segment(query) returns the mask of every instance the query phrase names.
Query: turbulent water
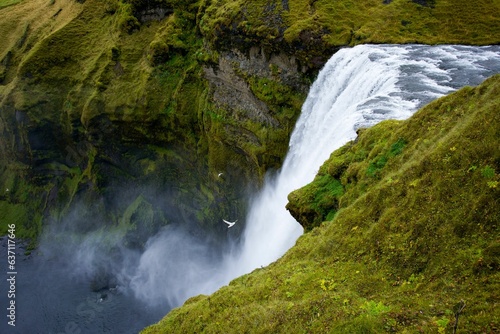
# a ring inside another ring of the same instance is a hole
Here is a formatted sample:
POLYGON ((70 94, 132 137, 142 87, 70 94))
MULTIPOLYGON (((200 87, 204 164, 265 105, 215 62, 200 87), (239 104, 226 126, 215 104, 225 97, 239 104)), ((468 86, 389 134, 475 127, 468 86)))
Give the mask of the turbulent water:
MULTIPOLYGON (((0 304, 5 313, 0 324, 0 333, 134 333, 151 323, 156 321, 172 307, 179 305, 192 295, 212 292, 235 277, 275 261, 291 247, 302 233, 302 229, 285 209, 288 193, 312 181, 319 167, 335 149, 356 137, 356 129, 370 126, 384 119, 406 119, 425 103, 466 85, 477 85, 492 74, 500 72, 500 47, 367 45, 340 50, 327 63, 311 88, 290 142, 289 152, 280 173, 268 177, 262 191, 251 200, 250 209, 241 247, 228 254, 226 258, 215 261, 204 246, 197 244, 180 230, 165 230, 150 239, 144 252, 130 251, 121 245, 118 237, 103 236, 102 232, 74 238, 64 238, 68 231, 46 231, 39 250, 29 257, 22 256, 23 249, 19 249, 18 257, 16 290, 17 320, 15 329, 7 325, 6 313, 8 288, 5 278, 0 281, 0 304), (116 277, 116 285, 110 285, 97 293, 89 290, 89 280, 100 265, 111 268, 116 277), (115 242, 119 254, 113 259, 100 255, 100 245, 115 242), (60 241, 51 242, 57 236, 60 241)), ((0 259, 7 259, 5 243, 3 238, 0 249, 0 259)), ((2 260, 1 271, 7 272, 6 261, 2 260)))

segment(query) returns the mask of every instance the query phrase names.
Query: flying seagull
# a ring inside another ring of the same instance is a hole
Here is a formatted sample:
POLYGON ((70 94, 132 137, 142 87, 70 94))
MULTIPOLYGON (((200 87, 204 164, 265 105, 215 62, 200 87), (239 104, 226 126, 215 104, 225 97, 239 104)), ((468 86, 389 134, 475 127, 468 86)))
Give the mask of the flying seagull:
POLYGON ((225 221, 227 220, 223 219, 223 220, 227 225, 228 223, 228 228, 232 227, 237 221, 236 219, 234 222, 225 221))
POLYGON ((220 177, 224 174, 221 172, 219 174, 218 172, 218 177, 220 177))

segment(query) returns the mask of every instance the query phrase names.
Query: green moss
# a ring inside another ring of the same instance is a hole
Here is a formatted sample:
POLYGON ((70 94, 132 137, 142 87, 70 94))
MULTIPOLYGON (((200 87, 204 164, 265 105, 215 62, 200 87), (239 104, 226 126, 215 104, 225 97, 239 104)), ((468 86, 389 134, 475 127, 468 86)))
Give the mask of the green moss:
POLYGON ((1 8, 13 5, 18 3, 22 1, 23 0, 0 0, 0 8, 1 8))
POLYGON ((0 227, 1 228, 0 233, 3 235, 7 234, 8 226, 10 224, 14 224, 19 227, 22 226, 27 219, 28 215, 26 211, 26 207, 21 204, 15 204, 9 203, 5 201, 0 201, 0 219, 4 222, 8 222, 8 224, 2 224, 0 227))
POLYGON ((334 217, 338 208, 338 200, 344 193, 344 188, 340 180, 334 178, 328 174, 323 175, 319 174, 311 184, 297 191, 292 192, 289 196, 289 200, 294 204, 287 206, 297 220, 304 222, 304 229, 309 230, 318 225, 328 217, 330 219, 334 217))
POLYGON ((379 178, 382 170, 388 162, 390 158, 400 155, 406 145, 406 141, 400 137, 395 143, 391 145, 388 149, 386 148, 381 152, 373 159, 370 162, 366 170, 366 174, 371 177, 379 178))
POLYGON ((3 172, 5 183, 0 183, 1 188, 0 195, 0 232, 3 236, 8 229, 8 225, 13 224, 17 227, 15 234, 17 238, 30 241, 30 247, 36 245, 37 238, 42 228, 42 215, 46 194, 43 189, 30 184, 18 175, 16 171, 7 170, 3 172))

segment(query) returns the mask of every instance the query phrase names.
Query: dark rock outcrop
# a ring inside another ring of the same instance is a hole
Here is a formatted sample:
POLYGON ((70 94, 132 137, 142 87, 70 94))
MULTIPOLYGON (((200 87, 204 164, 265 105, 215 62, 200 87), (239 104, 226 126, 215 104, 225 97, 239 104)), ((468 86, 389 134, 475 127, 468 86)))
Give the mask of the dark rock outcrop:
POLYGON ((166 16, 171 14, 172 12, 173 14, 173 9, 171 8, 156 7, 154 8, 147 8, 140 11, 136 14, 138 18, 138 20, 142 23, 146 23, 152 21, 159 21, 163 20, 166 16))

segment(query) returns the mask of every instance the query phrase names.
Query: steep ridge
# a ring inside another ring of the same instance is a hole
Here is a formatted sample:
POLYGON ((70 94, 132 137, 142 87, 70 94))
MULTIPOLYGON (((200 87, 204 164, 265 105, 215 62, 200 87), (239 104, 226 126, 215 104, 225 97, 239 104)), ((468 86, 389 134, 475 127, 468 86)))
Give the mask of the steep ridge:
POLYGON ((204 332, 208 333, 253 331, 257 333, 280 332, 446 332, 455 327, 464 332, 495 332, 498 328, 500 266, 499 262, 498 223, 500 219, 500 158, 499 143, 500 125, 499 110, 500 76, 496 75, 475 88, 467 87, 427 105, 406 121, 386 121, 360 132, 358 139, 335 151, 322 167, 311 184, 290 194, 288 208, 310 232, 300 237, 295 246, 280 259, 269 266, 238 278, 212 295, 195 297, 171 312, 157 324, 145 329, 144 333, 204 332), (343 190, 332 193, 332 187, 343 190))

